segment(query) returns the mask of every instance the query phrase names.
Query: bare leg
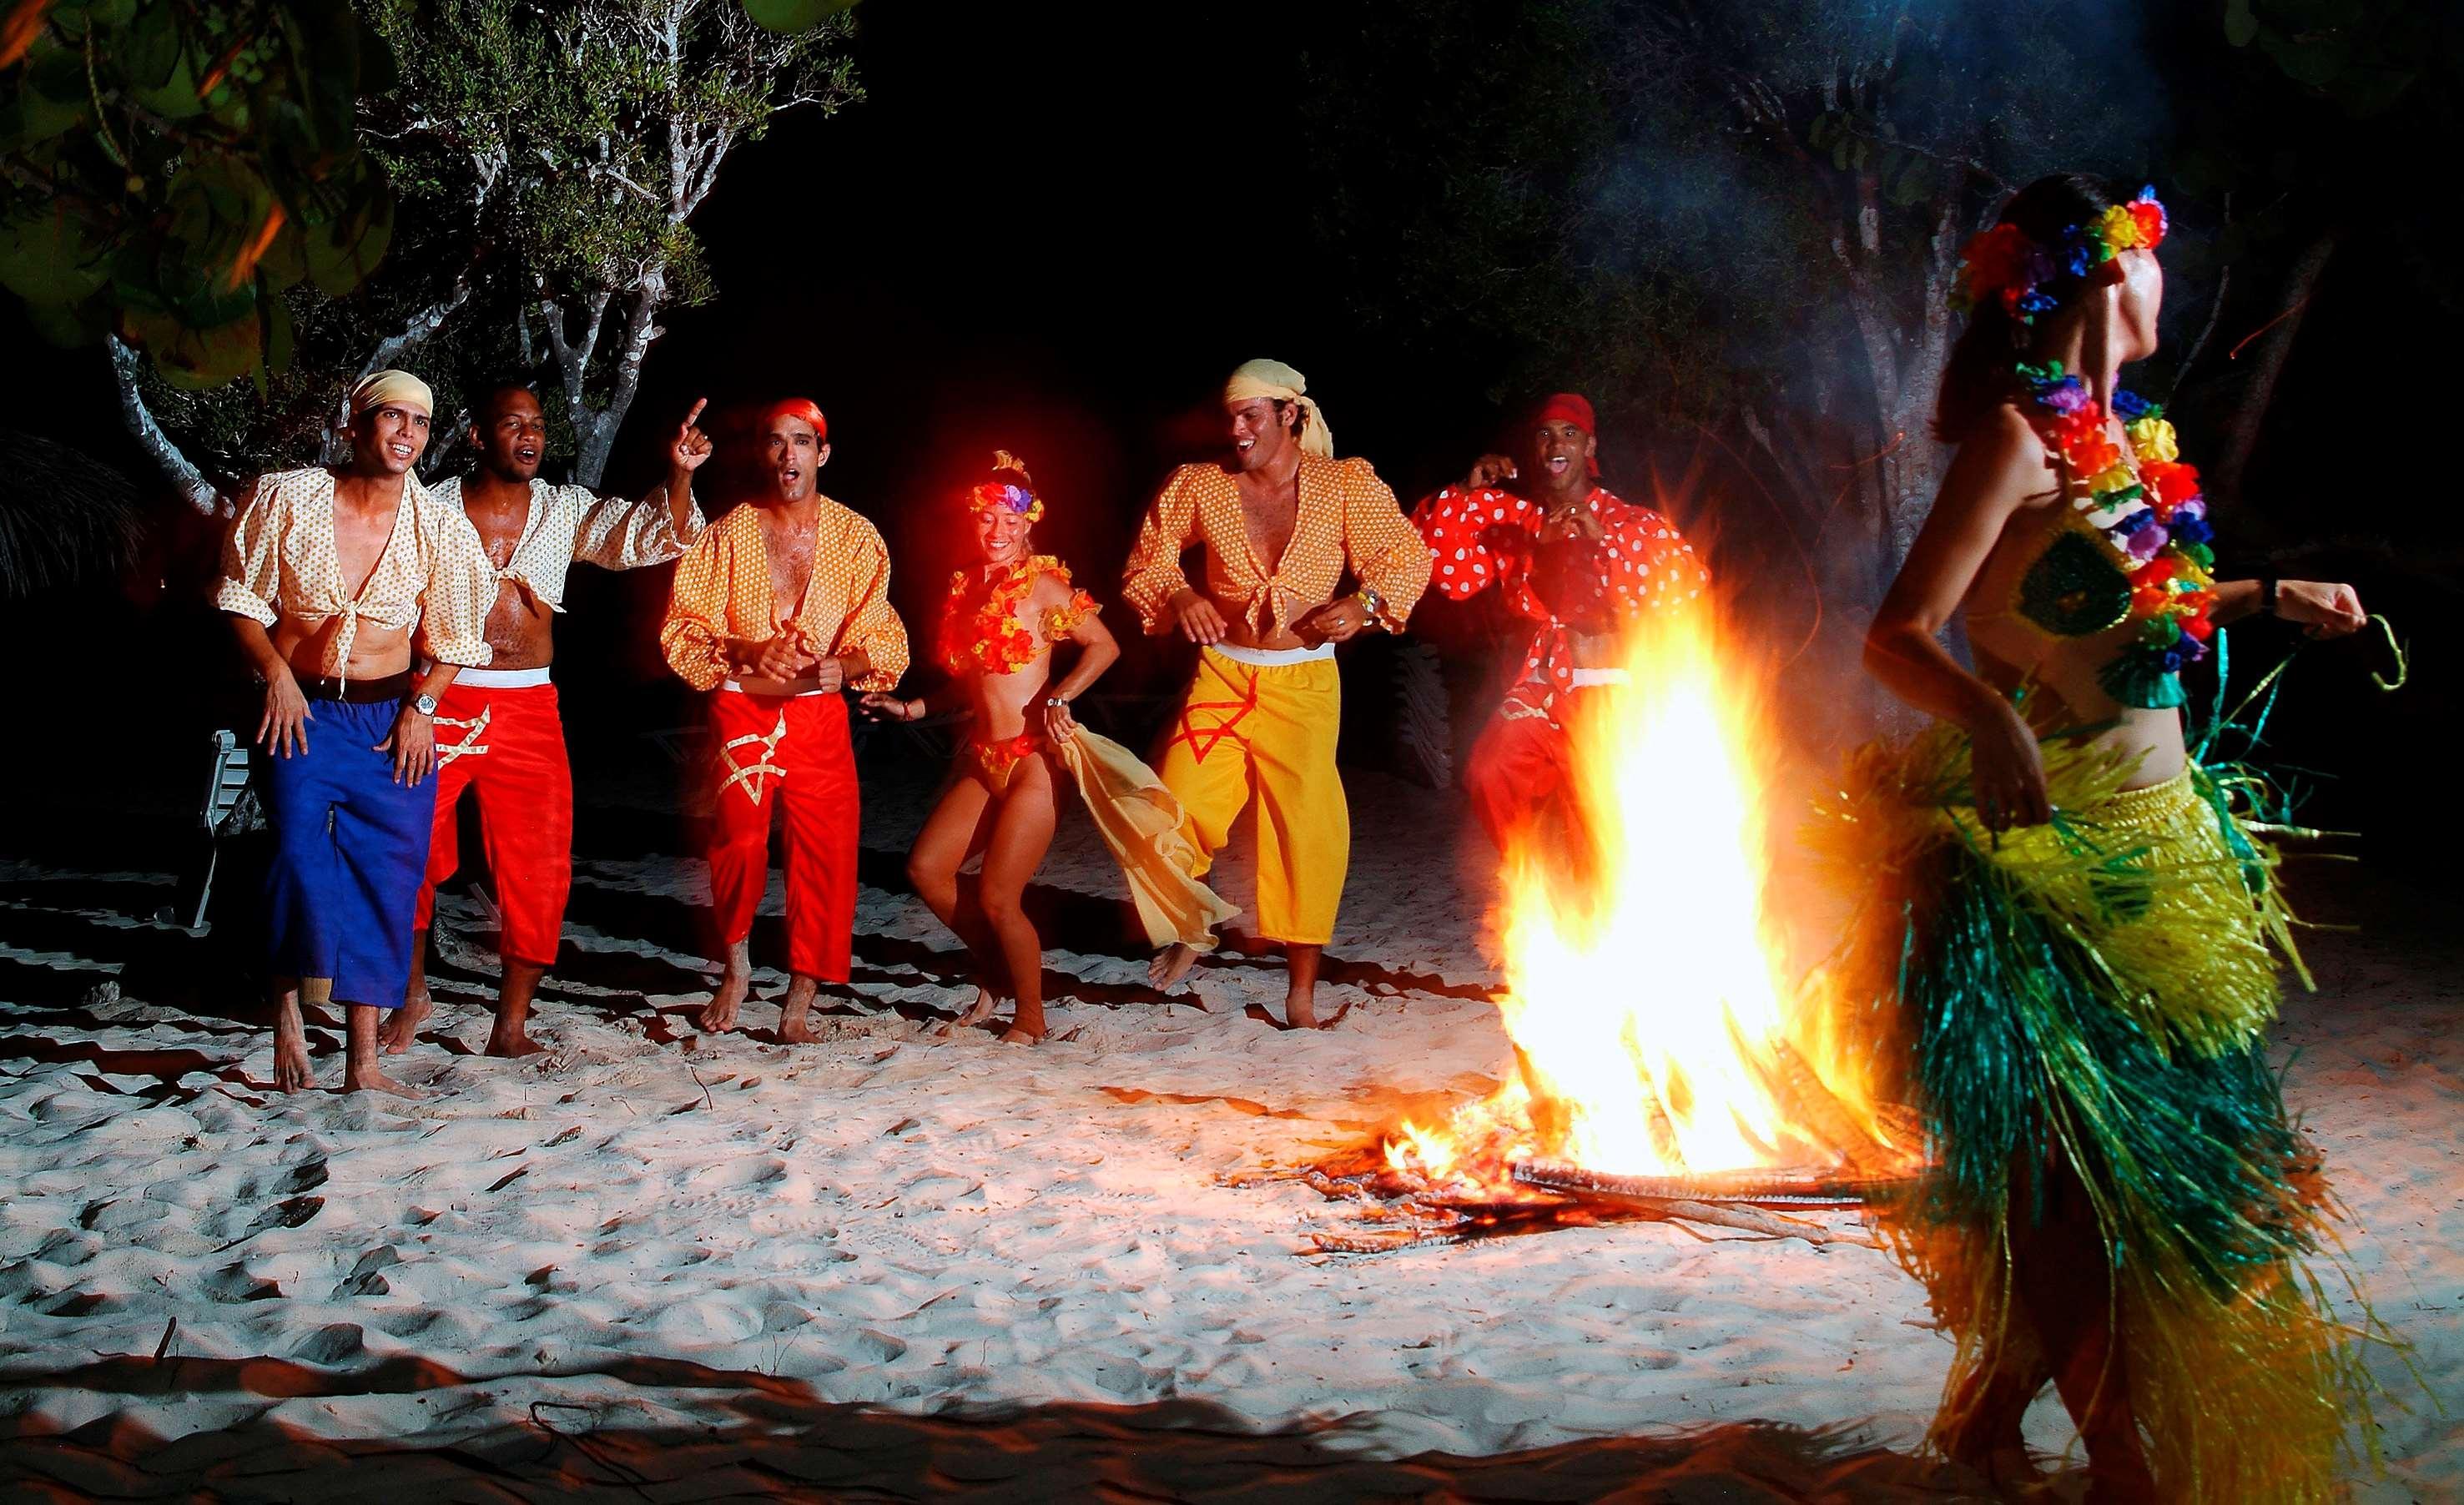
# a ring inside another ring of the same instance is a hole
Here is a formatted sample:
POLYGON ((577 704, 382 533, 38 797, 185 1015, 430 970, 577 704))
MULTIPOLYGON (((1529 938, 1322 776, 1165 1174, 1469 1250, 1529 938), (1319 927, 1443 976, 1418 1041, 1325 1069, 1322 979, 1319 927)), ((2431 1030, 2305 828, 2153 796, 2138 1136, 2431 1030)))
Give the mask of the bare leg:
POLYGON ((2067 1165, 2044 1168, 2050 1180, 2043 1219, 2029 1227, 2020 1218, 2033 1194, 2023 1184, 2013 1191, 2014 1291, 2042 1344, 2043 1359, 2088 1450, 2091 1500, 2151 1501, 2158 1497, 2129 1398, 2128 1335, 2119 1330, 2112 1283, 2114 1265, 2085 1189, 2067 1165))
POLYGON ((1150 985, 1158 992, 1167 992, 1177 984, 1188 972, 1200 953, 1187 944, 1176 943, 1157 954, 1152 962, 1149 971, 1150 985))
POLYGON ((424 928, 414 931, 411 951, 411 971, 404 1006, 390 1013, 379 1032, 385 1054, 402 1054, 415 1041, 417 1034, 433 1010, 425 969, 430 932, 424 928))
POLYGON ((1286 1004, 1286 1022, 1293 1028, 1320 1028, 1314 1006, 1314 994, 1322 951, 1322 946, 1292 943, 1286 946, 1287 968, 1287 994, 1286 1004))
POLYGON ((275 1077, 275 1089, 286 1092, 307 1090, 314 1086, 314 1070, 305 1037, 297 980, 278 977, 275 981, 275 998, 276 1005, 275 1077))
POLYGON ((949 782, 908 856, 907 874, 915 892, 964 945, 978 971, 977 996, 957 1020, 943 1031, 976 1025, 990 1017, 1006 981, 998 941, 984 921, 979 901, 967 893, 958 870, 969 858, 988 845, 998 812, 988 789, 974 777, 959 777, 949 782))
POLYGON ((502 964, 502 978, 494 1025, 486 1048, 487 1055, 503 1058, 519 1058, 545 1050, 526 1033, 531 1003, 546 969, 539 964, 505 958, 502 964))
POLYGON ((995 933, 1017 1001, 1011 1028, 1001 1036, 1007 1043, 1037 1043, 1046 1032, 1041 991, 1042 954, 1040 938, 1023 909, 1023 894, 1048 849, 1057 817, 1051 766, 1041 756, 1021 761, 1001 802, 981 869, 979 895, 985 920, 995 933))
POLYGON ((2000 1341, 1972 1374, 1955 1406, 1963 1415, 1954 1429, 1941 1436, 1940 1445, 1947 1454, 2006 1491, 2041 1481, 2043 1476, 2028 1453, 2023 1435, 2024 1413, 2053 1375, 2026 1312, 2015 1307, 2007 1313, 2000 1341))
POLYGON ((791 973, 789 988, 782 1003, 781 1020, 779 1033, 782 1042, 793 1044, 816 1042, 819 1038, 809 1024, 808 1014, 819 988, 819 979, 800 973, 791 973))
POLYGON ((748 937, 732 943, 725 961, 720 984, 712 1001, 701 1010, 697 1019, 701 1029, 712 1033, 726 1033, 733 1029, 740 1007, 749 992, 751 972, 748 937))
POLYGON ((347 1020, 347 1049, 343 1089, 348 1092, 378 1091, 414 1100, 425 1095, 385 1076, 379 1067, 378 1025, 380 1010, 372 1006, 349 1003, 345 1009, 347 1020))

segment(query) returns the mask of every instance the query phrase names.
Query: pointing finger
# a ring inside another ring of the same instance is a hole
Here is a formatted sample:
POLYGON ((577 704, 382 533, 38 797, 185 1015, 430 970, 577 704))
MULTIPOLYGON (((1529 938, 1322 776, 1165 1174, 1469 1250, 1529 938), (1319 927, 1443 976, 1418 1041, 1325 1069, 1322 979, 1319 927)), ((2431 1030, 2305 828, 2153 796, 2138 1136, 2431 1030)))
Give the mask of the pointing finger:
POLYGON ((697 400, 684 420, 683 426, 690 428, 707 406, 708 399, 704 397, 697 400))

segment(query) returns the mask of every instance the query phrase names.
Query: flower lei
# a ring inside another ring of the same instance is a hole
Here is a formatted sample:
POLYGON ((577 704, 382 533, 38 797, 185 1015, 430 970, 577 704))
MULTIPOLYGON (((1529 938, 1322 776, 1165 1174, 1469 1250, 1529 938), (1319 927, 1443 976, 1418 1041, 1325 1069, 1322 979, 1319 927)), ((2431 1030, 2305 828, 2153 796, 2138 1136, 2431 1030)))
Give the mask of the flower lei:
POLYGON ((2066 280, 2079 279, 2123 250, 2158 248, 2166 236, 2168 219, 2148 186, 2130 202, 2110 207, 2090 224, 2068 227, 2055 247, 2041 246, 2014 224, 1998 224, 1973 237, 1965 245, 1951 297, 1954 308, 1964 313, 1988 302, 1998 304, 2006 315, 2027 325, 2060 303, 2047 289, 2066 280))
POLYGON ((2112 410, 2123 419, 2132 453, 2129 457, 2106 436, 2106 413, 2079 377, 2054 360, 2040 367, 2022 364, 2016 369, 2040 412, 2033 419, 2041 435, 2085 490, 2071 502, 2077 520, 2104 544, 2130 583, 2128 619, 2140 624, 2138 635, 2100 674, 2104 687, 2124 705, 2157 709, 2185 703, 2177 672, 2203 658, 2214 633, 2213 536, 2195 467, 2179 462, 2178 436, 2160 405, 2120 389, 2113 396, 2112 410))
MULTIPOLYGON (((1051 573, 1066 586, 1071 578, 1067 568, 1052 556, 1037 556, 1014 562, 980 585, 974 571, 955 571, 940 622, 938 643, 940 665, 953 675, 978 670, 998 675, 1011 674, 1036 660, 1044 645, 1019 620, 1018 609, 1041 575, 1051 573)), ((1070 603, 1046 611, 1044 625, 1046 637, 1068 631, 1097 604, 1084 590, 1074 592, 1070 603)))

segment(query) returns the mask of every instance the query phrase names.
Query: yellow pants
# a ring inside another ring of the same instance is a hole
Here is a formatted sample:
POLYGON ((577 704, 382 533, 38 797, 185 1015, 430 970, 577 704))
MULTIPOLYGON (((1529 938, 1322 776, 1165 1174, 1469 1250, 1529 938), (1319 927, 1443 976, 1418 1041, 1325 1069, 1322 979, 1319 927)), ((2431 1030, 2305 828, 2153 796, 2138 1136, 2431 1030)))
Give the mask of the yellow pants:
POLYGON ((1261 668, 1242 664, 1207 647, 1155 769, 1160 779, 1184 807, 1184 831, 1199 855, 1195 876, 1203 876, 1253 793, 1257 801, 1257 912, 1261 936, 1288 944, 1323 945, 1331 939, 1348 867, 1350 836, 1348 804, 1334 760, 1341 717, 1338 667, 1331 657, 1261 668))

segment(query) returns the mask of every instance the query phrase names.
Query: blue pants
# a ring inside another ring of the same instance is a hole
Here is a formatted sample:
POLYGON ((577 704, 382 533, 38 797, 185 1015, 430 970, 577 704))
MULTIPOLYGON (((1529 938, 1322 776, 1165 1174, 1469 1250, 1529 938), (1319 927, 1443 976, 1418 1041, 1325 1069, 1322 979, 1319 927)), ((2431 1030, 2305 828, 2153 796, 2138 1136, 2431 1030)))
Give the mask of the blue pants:
POLYGON ((373 749, 386 739, 401 707, 394 701, 361 704, 313 700, 307 753, 264 758, 264 786, 276 849, 267 883, 270 971, 277 978, 330 978, 334 1001, 392 1009, 403 1005, 409 972, 413 913, 430 841, 437 784, 434 774, 409 788, 392 782, 392 755, 373 749))

